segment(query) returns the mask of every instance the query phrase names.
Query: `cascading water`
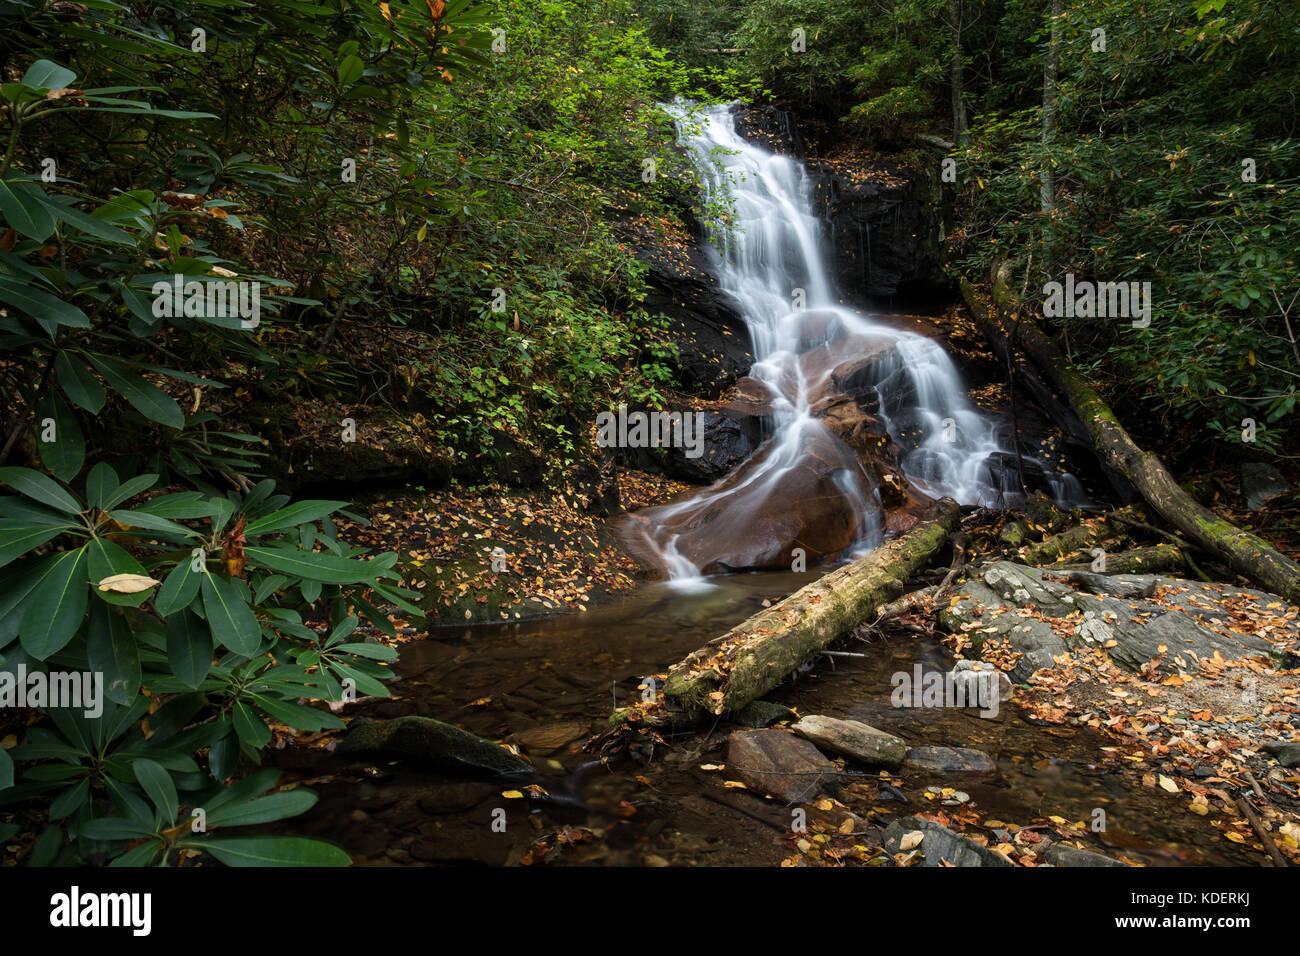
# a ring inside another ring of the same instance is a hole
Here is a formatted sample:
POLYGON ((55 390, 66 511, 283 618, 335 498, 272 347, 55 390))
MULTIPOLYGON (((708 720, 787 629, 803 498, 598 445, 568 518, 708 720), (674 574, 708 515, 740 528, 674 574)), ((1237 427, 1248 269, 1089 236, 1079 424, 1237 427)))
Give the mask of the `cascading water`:
MULTIPOLYGON (((1021 490, 1015 473, 990 465, 1016 456, 1002 441, 997 424, 968 403, 960 376, 945 350, 933 340, 843 307, 823 257, 821 221, 814 215, 812 182, 801 163, 748 142, 737 134, 729 104, 699 109, 680 103, 667 107, 701 177, 707 207, 717 203, 731 211, 710 230, 712 264, 721 288, 735 299, 750 333, 756 360, 749 374, 769 396, 769 438, 748 460, 712 486, 676 502, 638 512, 629 524, 628 539, 645 547, 677 583, 699 583, 700 572, 783 566, 877 546, 885 532, 879 479, 818 415, 849 391, 866 396, 874 418, 893 441, 898 468, 914 490, 929 498, 950 497, 963 504, 1013 505, 1021 490)), ((1072 477, 1043 469, 1058 500, 1079 504, 1083 493, 1072 477)))

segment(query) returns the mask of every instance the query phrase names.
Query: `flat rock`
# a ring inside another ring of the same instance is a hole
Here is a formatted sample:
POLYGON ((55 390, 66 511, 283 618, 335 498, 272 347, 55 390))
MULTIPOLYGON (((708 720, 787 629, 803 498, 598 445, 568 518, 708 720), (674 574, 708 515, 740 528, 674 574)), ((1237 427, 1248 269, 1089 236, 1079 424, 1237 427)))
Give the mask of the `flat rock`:
POLYGON ((1043 855, 1043 859, 1054 866, 1063 867, 1123 867, 1127 864, 1100 853, 1077 848, 1063 844, 1057 843, 1047 848, 1043 855))
POLYGON ((398 718, 371 722, 352 727, 334 751, 341 756, 414 758, 440 769, 507 774, 532 773, 532 768, 526 761, 502 747, 452 725, 423 716, 406 716, 398 718))
POLYGON ((802 718, 792 726, 793 731, 822 748, 868 765, 896 768, 902 764, 907 750, 907 745, 902 739, 857 721, 840 719, 818 715, 811 715, 802 718))
POLYGON ((809 742, 783 730, 764 729, 731 732, 728 745, 727 766, 728 773, 743 782, 753 791, 770 794, 791 803, 805 802, 837 784, 840 774, 838 768, 828 760, 809 742))
POLYGON ((545 725, 520 731, 512 735, 512 739, 530 753, 550 754, 560 750, 573 741, 585 735, 588 730, 588 724, 572 721, 545 725))
POLYGON ((923 835, 920 844, 911 848, 920 852, 924 859, 923 866, 932 867, 950 864, 960 867, 1009 867, 1013 865, 1001 855, 962 836, 935 822, 918 817, 906 817, 891 822, 884 832, 884 846, 890 854, 903 852, 901 848, 907 834, 919 831, 923 835))
POLYGON ((996 764, 989 755, 979 750, 971 748, 936 746, 908 747, 901 766, 909 769, 945 772, 986 772, 996 770, 996 764))
POLYGON ((1012 676, 1016 682, 1026 682, 1037 669, 1055 667, 1055 658, 1078 646, 1104 647, 1116 664, 1135 673, 1151 658, 1160 658, 1163 670, 1179 652, 1212 658, 1217 650, 1227 660, 1255 656, 1279 657, 1282 650, 1257 635, 1238 633, 1224 634, 1206 625, 1230 620, 1221 605, 1225 592, 1262 608, 1281 599, 1259 591, 1155 575, 1111 575, 1112 589, 1131 596, 1089 593, 1057 579, 1050 568, 1036 568, 1003 561, 987 567, 957 590, 949 607, 941 612, 940 621, 950 632, 966 634, 978 644, 986 639, 1007 638, 1013 650, 1021 655, 1012 676), (1139 597, 1140 593, 1168 587, 1161 603, 1139 597), (1034 616, 1022 617, 1014 612, 1021 609, 1033 610, 1034 616))

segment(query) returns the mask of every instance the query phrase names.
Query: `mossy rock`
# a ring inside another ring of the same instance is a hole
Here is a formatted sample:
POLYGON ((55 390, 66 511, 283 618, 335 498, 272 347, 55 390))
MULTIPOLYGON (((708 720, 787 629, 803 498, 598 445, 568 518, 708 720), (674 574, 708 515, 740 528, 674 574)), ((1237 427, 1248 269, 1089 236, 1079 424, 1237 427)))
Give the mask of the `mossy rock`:
POLYGON ((532 773, 531 765, 507 749, 452 725, 430 718, 413 715, 394 719, 369 722, 352 727, 334 752, 344 756, 402 758, 413 758, 442 770, 483 772, 499 775, 532 773))

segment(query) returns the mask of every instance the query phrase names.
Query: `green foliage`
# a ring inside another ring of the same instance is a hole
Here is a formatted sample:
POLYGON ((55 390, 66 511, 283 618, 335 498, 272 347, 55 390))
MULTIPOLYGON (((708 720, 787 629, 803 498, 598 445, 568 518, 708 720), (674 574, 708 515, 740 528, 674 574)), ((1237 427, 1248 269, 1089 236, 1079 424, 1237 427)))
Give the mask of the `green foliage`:
POLYGON ((1095 16, 1082 5, 1068 7, 1062 27, 1059 130, 1047 149, 1042 141, 1037 89, 1027 86, 1017 108, 986 112, 975 119, 972 146, 957 158, 962 190, 956 247, 964 270, 985 276, 992 262, 1008 259, 1032 270, 1031 299, 1048 276, 1042 270, 1050 259, 1054 278, 1071 271, 1079 280, 1151 282, 1154 303, 1149 329, 1133 329, 1126 319, 1064 318, 1069 342, 1082 362, 1112 380, 1125 400, 1206 424, 1218 437, 1239 445, 1243 419, 1256 420, 1258 446, 1278 450, 1295 409, 1300 362, 1296 341, 1300 210, 1300 145, 1293 139, 1295 111, 1261 109, 1261 103, 1283 101, 1298 67, 1296 48, 1277 39, 1300 32, 1296 9, 1265 3, 1163 3, 1114 2, 1107 6, 1107 52, 1093 52, 1089 39, 1095 16), (1046 231, 1040 191, 1043 164, 1050 164, 1056 182, 1057 208, 1046 231), (1252 160, 1256 181, 1244 180, 1246 159, 1252 160), (1197 19, 1215 8, 1224 14, 1216 20, 1197 19))
MULTIPOLYGON (((271 822, 303 811, 315 798, 298 791, 259 797, 276 779, 264 771, 231 783, 271 740, 267 719, 307 732, 343 726, 333 714, 301 702, 341 700, 346 689, 384 696, 388 648, 347 641, 362 617, 392 634, 379 602, 418 615, 388 553, 368 559, 338 539, 331 517, 345 502, 291 501, 269 481, 249 482, 255 436, 222 429, 217 416, 176 400, 182 390, 222 389, 226 383, 181 368, 177 352, 268 368, 278 359, 232 314, 158 308, 172 277, 202 283, 238 278, 280 288, 261 300, 261 315, 271 326, 317 301, 283 294, 296 283, 276 277, 252 247, 279 229, 290 229, 328 270, 345 268, 317 235, 352 199, 312 183, 334 119, 343 115, 373 136, 412 101, 426 70, 444 73, 483 66, 486 41, 466 0, 395 18, 376 5, 218 1, 162 7, 97 4, 69 16, 40 4, 9 3, 2 44, 28 65, 0 88, 9 143, 0 164, 0 289, 6 460, 26 449, 32 465, 0 467, 0 481, 14 493, 0 500, 0 664, 6 673, 70 672, 102 675, 101 714, 29 703, 47 717, 0 759, 0 804, 47 799, 50 825, 28 858, 30 864, 81 863, 105 854, 116 866, 178 861, 201 852, 227 864, 346 865, 346 854, 318 841, 276 837, 228 838, 226 828, 271 822), (267 113, 296 124, 297 169, 257 160, 244 143, 280 132, 267 113), (214 835, 182 818, 181 809, 202 810, 214 835), (189 45, 194 29, 206 29, 207 49, 189 45), (220 494, 215 479, 240 489, 220 494), (274 209, 282 196, 298 204, 274 209)), ((392 210, 429 207, 409 190, 389 197, 392 210)))

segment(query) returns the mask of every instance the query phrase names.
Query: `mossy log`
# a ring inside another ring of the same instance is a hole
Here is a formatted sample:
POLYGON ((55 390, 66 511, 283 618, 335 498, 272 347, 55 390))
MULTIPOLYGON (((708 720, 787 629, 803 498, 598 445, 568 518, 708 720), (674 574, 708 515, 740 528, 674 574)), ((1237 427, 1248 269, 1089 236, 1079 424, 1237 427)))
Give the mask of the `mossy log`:
MULTIPOLYGON (((1300 603, 1300 566, 1257 536, 1244 531, 1205 508, 1185 492, 1156 457, 1138 447, 1094 388, 1068 364, 1053 342, 1030 320, 1022 316, 1015 324, 1014 336, 1024 355, 1045 375, 1068 401, 1089 432, 1099 456, 1133 485, 1153 510, 1190 541, 1259 586, 1294 603, 1300 603)), ((1009 296, 1004 286, 995 290, 995 302, 1003 302, 1002 308, 990 308, 979 300, 969 282, 962 280, 962 292, 972 312, 979 313, 979 322, 999 327, 1008 335, 999 313, 1009 308, 1009 296)))
POLYGON ((1029 544, 1023 553, 1023 563, 1036 566, 1058 561, 1087 552, 1096 547, 1104 547, 1105 543, 1113 541, 1115 537, 1114 532, 1103 523, 1081 523, 1059 534, 1054 535, 1041 542, 1029 544))
MULTIPOLYGON (((1137 548, 1122 552, 1105 554, 1104 573, 1108 575, 1121 574, 1149 574, 1160 571, 1174 571, 1188 569, 1187 559, 1182 549, 1173 544, 1164 543, 1149 547, 1137 548)), ((1092 561, 1047 566, 1047 570, 1054 571, 1091 570, 1092 561)))
POLYGON ((938 553, 958 526, 959 506, 947 499, 940 503, 937 516, 853 562, 827 574, 697 650, 669 670, 664 693, 674 703, 688 711, 704 711, 717 715, 737 711, 764 693, 830 643, 870 617, 881 606, 903 594, 906 580, 938 553))

